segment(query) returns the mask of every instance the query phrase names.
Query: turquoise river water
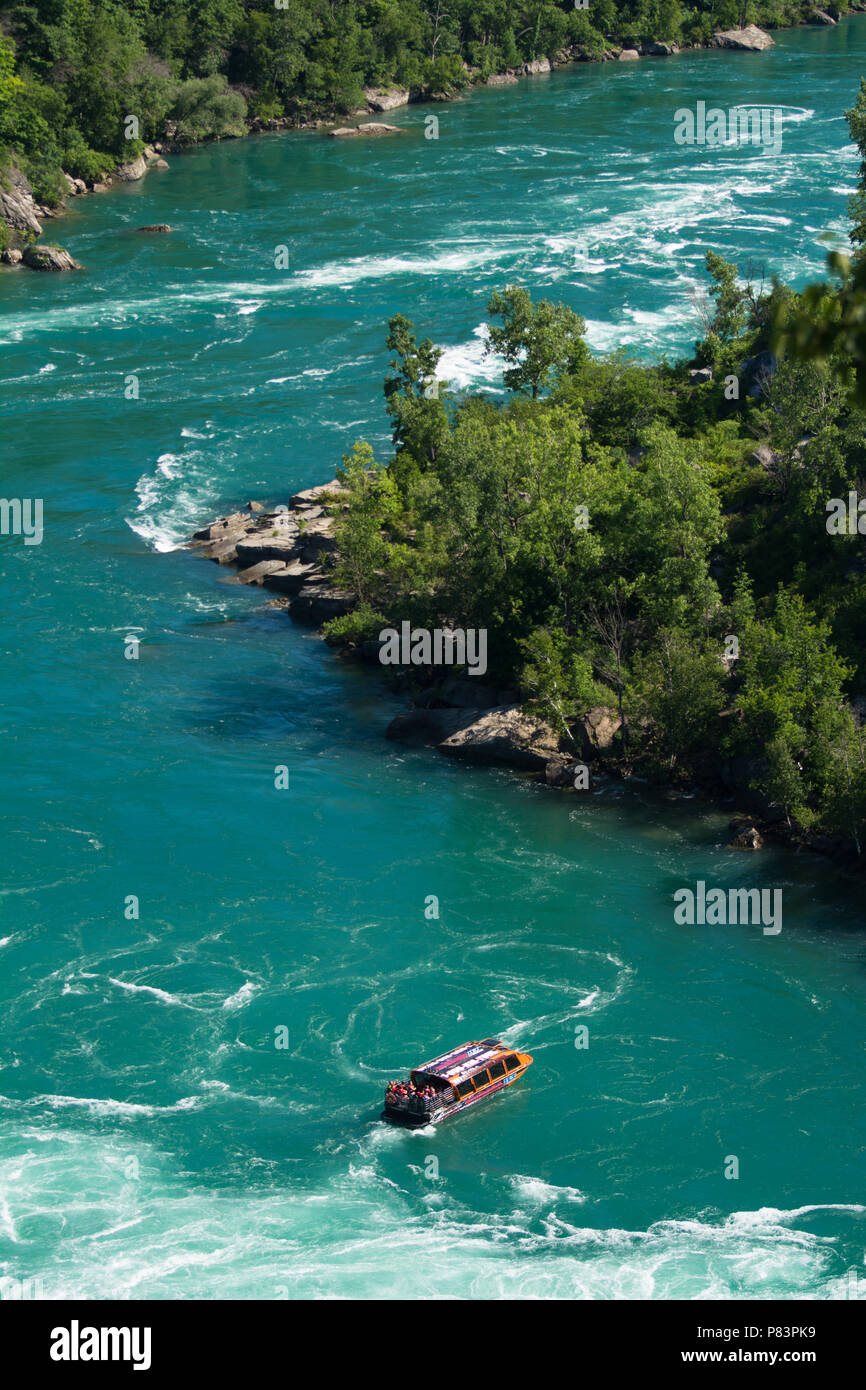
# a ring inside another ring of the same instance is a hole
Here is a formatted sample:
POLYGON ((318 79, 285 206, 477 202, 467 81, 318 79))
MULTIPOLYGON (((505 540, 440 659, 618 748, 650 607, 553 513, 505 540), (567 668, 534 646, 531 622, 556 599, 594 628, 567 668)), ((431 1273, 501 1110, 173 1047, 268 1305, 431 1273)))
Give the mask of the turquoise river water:
POLYGON ((842 245, 858 161, 843 118, 866 66, 866 19, 781 35, 766 55, 701 52, 663 61, 576 67, 445 105, 395 113, 406 134, 383 141, 334 141, 313 130, 227 143, 171 158, 171 171, 75 204, 55 233, 86 269, 62 278, 14 270, 0 277, 3 496, 44 499, 43 543, 3 536, 3 863, 0 965, 0 1290, 98 1298, 466 1297, 837 1298, 864 1296, 862 1028, 866 1014, 862 888, 819 859, 726 850, 728 809, 622 790, 568 799, 507 773, 474 771, 382 738, 398 705, 368 672, 347 667, 257 591, 225 585, 226 572, 178 548, 194 527, 254 496, 275 500, 328 477, 356 437, 388 444, 381 389, 386 318, 402 310, 446 349, 441 370, 457 386, 499 391, 499 366, 481 353, 489 292, 516 279, 583 312, 596 350, 626 344, 645 357, 686 352, 700 329, 692 299, 708 246, 801 284, 820 274, 828 245, 842 245), (384 1082, 440 1050, 495 1034, 534 1053, 535 1066, 507 1095, 434 1131, 398 1132, 378 1123, 384 1082), (674 110, 698 102, 784 107, 782 153, 674 145, 674 110), (675 925, 672 893, 701 878, 714 885, 783 888, 784 930, 675 925), (171 236, 137 238, 134 228, 162 220, 171 236), (141 638, 139 661, 124 659, 127 634, 141 638), (290 767, 290 790, 274 789, 278 764, 290 767), (278 245, 291 248, 288 269, 273 268, 278 245), (128 375, 139 376, 140 399, 125 399, 128 375), (439 898, 439 920, 424 918, 428 894, 439 898))

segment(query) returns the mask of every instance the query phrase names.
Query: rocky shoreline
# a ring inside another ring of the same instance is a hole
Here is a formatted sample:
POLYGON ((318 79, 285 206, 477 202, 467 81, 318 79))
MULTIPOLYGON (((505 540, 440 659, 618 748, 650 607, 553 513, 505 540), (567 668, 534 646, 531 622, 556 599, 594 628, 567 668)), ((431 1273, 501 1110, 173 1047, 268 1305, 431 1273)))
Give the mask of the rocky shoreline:
MULTIPOLYGON (((573 725, 574 743, 560 737, 550 725, 522 705, 516 691, 496 688, 469 676, 450 673, 423 687, 405 680, 408 708, 389 723, 385 736, 390 740, 434 748, 442 754, 477 766, 510 768, 569 795, 631 777, 632 769, 619 753, 620 719, 616 709, 600 706, 590 709, 573 725)), ((338 555, 334 526, 347 490, 338 480, 295 493, 287 503, 270 508, 257 501, 196 531, 186 547, 202 557, 235 571, 226 582, 260 587, 274 594, 272 605, 286 610, 293 620, 320 630, 331 619, 346 615, 356 604, 355 596, 332 583, 333 567, 338 555)), ((731 818, 729 848, 755 851, 768 840, 835 858, 849 868, 858 865, 843 837, 816 834, 788 826, 782 812, 749 788, 756 769, 749 759, 731 759, 722 765, 715 780, 687 789, 687 794, 699 793, 710 805, 732 799, 741 809, 731 818)), ((381 674, 378 641, 340 649, 342 655, 375 665, 381 674)), ((683 794, 668 787, 668 796, 683 794)))
MULTIPOLYGON (((14 167, 6 178, 6 188, 0 181, 0 223, 5 223, 12 234, 12 242, 0 255, 0 264, 53 271, 82 269, 67 252, 56 245, 33 246, 34 239, 44 234, 40 219, 55 219, 66 211, 65 199, 56 209, 37 203, 26 177, 14 167), (40 252, 28 256, 28 248, 40 252)), ((519 78, 547 73, 555 68, 583 62, 636 61, 643 58, 672 56, 684 50, 673 44, 649 40, 637 48, 610 47, 596 60, 574 48, 564 49, 552 59, 542 57, 482 78, 480 71, 464 65, 468 90, 516 84, 519 78)), ((163 140, 145 146, 143 153, 118 167, 102 181, 85 181, 64 173, 69 198, 105 191, 115 183, 139 181, 148 171, 169 169, 164 153, 179 153, 193 147, 177 140, 169 122, 163 140)), ((404 128, 374 121, 351 125, 340 124, 341 116, 337 112, 309 118, 250 119, 246 135, 292 130, 319 129, 334 138, 371 138, 403 133, 404 128)), ((406 88, 371 88, 364 88, 365 105, 348 113, 355 118, 381 114, 413 103, 446 102, 460 97, 460 92, 416 92, 406 88)), ((715 32, 707 46, 723 49, 760 52, 775 46, 771 35, 753 24, 741 28, 715 32)), ((835 25, 838 21, 816 7, 807 22, 811 25, 835 25)), ((866 0, 852 0, 847 12, 866 11, 866 0)))

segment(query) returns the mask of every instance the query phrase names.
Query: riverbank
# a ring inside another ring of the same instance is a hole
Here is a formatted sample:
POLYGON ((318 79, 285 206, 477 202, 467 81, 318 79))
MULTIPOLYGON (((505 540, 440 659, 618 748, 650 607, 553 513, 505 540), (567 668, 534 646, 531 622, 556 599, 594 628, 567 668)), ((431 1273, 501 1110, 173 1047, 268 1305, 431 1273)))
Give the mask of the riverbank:
MULTIPOLYGON (((760 53, 775 45, 769 33, 777 27, 769 23, 763 29, 751 23, 743 28, 717 31, 704 43, 679 44, 650 40, 631 48, 612 44, 596 55, 575 44, 548 57, 532 59, 488 74, 463 62, 462 82, 436 91, 394 86, 364 88, 365 104, 347 111, 324 110, 312 116, 254 117, 244 119, 245 134, 216 137, 229 139, 290 130, 320 130, 333 137, 387 136, 402 129, 377 120, 347 127, 346 118, 368 118, 414 104, 434 104, 453 101, 478 88, 516 85, 521 78, 546 74, 557 68, 579 64, 667 57, 692 50, 711 48, 760 53)), ((58 271, 82 268, 60 246, 45 244, 40 255, 26 255, 27 247, 44 234, 43 221, 59 219, 68 209, 67 199, 105 192, 118 183, 138 182, 151 172, 169 170, 165 154, 179 154, 214 138, 209 136, 196 141, 179 137, 176 124, 168 121, 159 139, 138 146, 139 153, 96 178, 84 179, 62 171, 66 191, 55 205, 38 201, 26 176, 15 165, 0 177, 0 265, 58 271)), ((799 27, 832 27, 848 14, 866 11, 866 0, 856 0, 848 6, 834 6, 837 17, 817 8, 805 9, 799 27)))
MULTIPOLYGON (((384 736, 390 741, 434 748, 443 755, 476 767, 504 767, 571 797, 614 781, 628 782, 640 770, 621 743, 622 722, 615 707, 593 706, 571 725, 571 738, 563 737, 524 703, 514 689, 499 689, 464 672, 389 668, 389 687, 407 698, 407 710, 391 719, 384 736)), ((358 598, 335 584, 331 576, 340 557, 334 532, 349 491, 337 479, 292 495, 288 502, 271 507, 254 500, 242 511, 223 516, 195 532, 187 547, 202 557, 237 572, 226 582, 259 587, 274 594, 272 606, 284 609, 295 622, 315 628, 324 639, 324 625, 353 611, 358 598)), ((756 768, 752 759, 730 758, 721 763, 715 776, 658 786, 673 795, 697 795, 716 809, 722 800, 735 803, 730 825, 730 848, 754 852, 770 842, 832 858, 847 868, 863 868, 845 837, 816 833, 788 821, 782 809, 750 786, 756 768)), ((339 655, 374 667, 384 679, 378 639, 338 646, 339 655)))

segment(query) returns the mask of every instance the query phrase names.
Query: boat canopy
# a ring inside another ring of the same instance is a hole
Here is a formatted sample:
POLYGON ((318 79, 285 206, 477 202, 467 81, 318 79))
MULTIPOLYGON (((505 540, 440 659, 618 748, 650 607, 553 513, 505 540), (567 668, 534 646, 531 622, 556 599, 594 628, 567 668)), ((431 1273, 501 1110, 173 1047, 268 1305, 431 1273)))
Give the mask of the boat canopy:
POLYGON ((418 1067, 410 1074, 414 1085, 423 1079, 439 1080, 449 1085, 456 1086, 474 1073, 498 1059, 513 1054, 515 1050, 496 1039, 487 1039, 480 1042, 469 1042, 418 1067))

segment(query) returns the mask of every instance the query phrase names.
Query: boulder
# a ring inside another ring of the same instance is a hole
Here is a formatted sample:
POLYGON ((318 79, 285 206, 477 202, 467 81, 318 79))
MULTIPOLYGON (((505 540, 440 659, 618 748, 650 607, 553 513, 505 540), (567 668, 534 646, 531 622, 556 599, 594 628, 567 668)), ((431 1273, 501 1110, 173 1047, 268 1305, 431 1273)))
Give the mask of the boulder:
POLYGON ((735 817, 731 822, 729 828, 732 834, 732 838, 727 848, 738 849, 757 850, 763 847, 764 840, 751 818, 735 817))
POLYGON ((150 167, 156 170, 168 170, 170 167, 169 163, 162 157, 158 157, 152 163, 150 167))
POLYGON ((716 32, 711 39, 711 46, 718 48, 726 48, 750 51, 764 51, 775 44, 771 36, 752 23, 744 28, 716 32))
POLYGON ((524 712, 518 704, 498 707, 482 713, 477 720, 455 732, 438 744, 441 752, 478 764, 502 764, 530 771, 544 771, 548 763, 559 754, 559 740, 554 730, 537 716, 524 712))
POLYGON ((599 706, 591 708, 575 725, 573 732, 580 745, 582 756, 589 761, 600 753, 610 748, 621 727, 621 720, 617 710, 611 707, 599 706))
POLYGON ((527 75, 535 75, 541 73, 546 73, 551 71, 551 66, 550 61, 546 58, 538 58, 527 62, 523 66, 523 72, 527 75))
POLYGON ((24 263, 35 270, 52 271, 81 270, 81 267, 63 247, 49 245, 28 246, 24 249, 22 258, 24 263))
POLYGON ((141 233, 156 234, 165 234, 169 233, 173 230, 169 224, 149 224, 137 228, 136 231, 141 233))
POLYGON ((0 256, 0 261, 8 265, 18 265, 22 260, 22 252, 19 248, 13 247, 7 247, 0 256))
POLYGON ((376 111, 385 112, 408 104, 410 96, 409 89, 396 88, 388 90, 369 88, 364 88, 364 94, 365 100, 370 108, 376 111))
POLYGON ((515 84, 518 79, 516 74, 509 72, 498 74, 493 74, 488 77, 485 84, 492 87, 497 87, 515 84))
POLYGON ((29 182, 19 170, 13 168, 0 179, 0 219, 14 230, 31 232, 40 236, 43 229, 36 215, 36 206, 29 182), (3 186, 4 181, 9 187, 3 186))
POLYGON ((115 172, 115 176, 122 181, 137 181, 141 179, 147 171, 147 164, 143 155, 139 155, 135 159, 119 165, 115 172))
POLYGON ((671 56, 679 52, 678 46, 672 44, 668 44, 663 42, 652 41, 643 43, 641 47, 641 54, 649 56, 671 56))
POLYGON ((574 787, 575 769, 576 765, 574 761, 558 758, 547 763, 545 770, 545 780, 548 785, 556 787, 574 787))
POLYGON ((623 49, 619 54, 618 61, 631 61, 638 60, 641 56, 637 49, 623 49))
POLYGON ((90 184, 90 192, 99 193, 107 191, 110 186, 110 181, 95 181, 90 184))
POLYGON ((689 369, 689 385, 696 386, 710 382, 713 378, 713 366, 705 366, 707 367, 689 369))

